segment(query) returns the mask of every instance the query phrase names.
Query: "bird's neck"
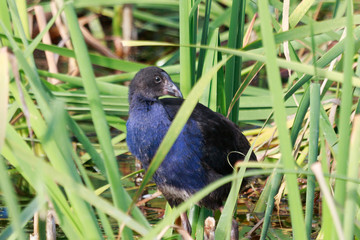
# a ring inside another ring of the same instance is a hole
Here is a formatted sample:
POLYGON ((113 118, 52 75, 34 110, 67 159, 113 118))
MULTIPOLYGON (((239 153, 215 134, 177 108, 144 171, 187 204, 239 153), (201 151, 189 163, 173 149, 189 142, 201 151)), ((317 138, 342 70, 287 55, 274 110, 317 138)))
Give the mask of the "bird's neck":
POLYGON ((147 108, 148 109, 156 102, 159 100, 155 98, 148 98, 142 95, 140 95, 135 93, 130 95, 129 96, 130 110, 147 108))

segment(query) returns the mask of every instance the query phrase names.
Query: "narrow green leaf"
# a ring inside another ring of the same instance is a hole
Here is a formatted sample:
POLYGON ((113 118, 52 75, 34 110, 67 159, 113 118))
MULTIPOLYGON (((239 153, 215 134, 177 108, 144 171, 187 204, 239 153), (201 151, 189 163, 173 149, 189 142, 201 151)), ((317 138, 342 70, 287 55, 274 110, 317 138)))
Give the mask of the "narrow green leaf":
POLYGON ((20 220, 20 209, 17 198, 14 191, 9 174, 7 173, 7 169, 5 164, 5 160, 0 154, 0 188, 2 191, 2 197, 4 198, 7 208, 8 213, 9 211, 9 217, 11 220, 12 224, 14 228, 14 234, 16 239, 25 239, 25 237, 20 220))
MULTIPOLYGON (((274 39, 272 35, 272 29, 270 23, 270 15, 268 9, 268 1, 264 0, 259 2, 259 11, 261 28, 262 38, 267 40, 263 42, 265 53, 265 57, 267 58, 266 65, 269 86, 272 94, 275 122, 277 126, 280 140, 280 150, 282 154, 282 158, 285 169, 294 170, 295 166, 294 160, 292 154, 292 148, 289 134, 286 125, 282 124, 286 122, 286 116, 284 103, 282 97, 277 93, 281 92, 281 83, 278 66, 275 60, 276 56, 274 39)), ((288 194, 289 203, 293 230, 294 238, 299 239, 306 239, 306 235, 300 196, 297 181, 296 175, 290 174, 285 174, 286 181, 288 188, 292 190, 288 194)))
POLYGON ((312 5, 313 4, 315 0, 303 0, 305 1, 301 1, 301 3, 297 5, 297 6, 291 14, 289 18, 289 22, 291 27, 295 27, 298 23, 303 17, 312 5))
MULTIPOLYGON (((35 212, 39 211, 44 205, 45 204, 45 200, 39 197, 35 197, 22 211, 19 217, 19 219, 21 222, 21 227, 24 227, 31 219, 34 216, 35 212)), ((10 225, 3 229, 0 235, 0 240, 5 240, 10 239, 13 234, 15 229, 13 225, 10 225)))
MULTIPOLYGON (((358 201, 358 195, 359 185, 351 182, 347 182, 347 187, 346 191, 347 195, 345 200, 344 215, 344 227, 345 239, 349 240, 354 239, 354 230, 356 223, 355 224, 356 218, 355 220, 356 213, 359 208, 358 201)), ((354 120, 354 121, 350 144, 349 164, 347 176, 349 177, 356 178, 358 177, 359 162, 360 150, 360 117, 358 114, 354 120)))
MULTIPOLYGON (((339 175, 346 175, 347 171, 349 154, 350 132, 350 119, 352 104, 352 88, 351 81, 353 74, 352 66, 353 62, 354 50, 353 27, 353 2, 349 0, 347 2, 347 13, 346 18, 347 18, 345 43, 344 60, 344 80, 342 86, 342 92, 340 108, 340 116, 338 130, 339 128, 339 151, 337 156, 335 157, 336 161, 336 173, 339 175)), ((336 180, 335 185, 335 193, 334 197, 338 204, 343 207, 345 202, 346 194, 346 182, 342 180, 336 180)), ((343 219, 343 214, 340 212, 339 214, 341 223, 343 219)))
POLYGON ((180 30, 180 45, 183 47, 180 47, 180 88, 182 93, 184 97, 187 97, 191 89, 193 82, 193 72, 191 55, 190 51, 192 50, 188 47, 191 43, 190 34, 191 31, 190 26, 190 21, 189 16, 191 8, 191 1, 187 0, 180 0, 179 5, 180 30))
MULTIPOLYGON (((112 195, 115 205, 124 211, 128 208, 129 204, 124 197, 124 195, 128 195, 121 184, 120 175, 111 142, 109 129, 101 103, 98 90, 96 85, 95 78, 85 42, 81 33, 80 27, 79 27, 75 10, 72 3, 68 2, 64 10, 64 12, 68 22, 73 24, 68 25, 78 64, 81 75, 84 80, 84 86, 90 105, 92 117, 97 135, 99 140, 109 182, 110 182, 112 195)), ((132 238, 132 232, 126 227, 122 233, 124 238, 132 238)))
MULTIPOLYGON (((245 0, 234 0, 232 4, 231 18, 230 23, 229 33, 228 48, 238 49, 242 47, 242 43, 244 27, 245 23, 244 21, 245 13, 245 0)), ((234 56, 228 61, 226 65, 225 80, 225 89, 226 105, 228 109, 235 94, 240 85, 241 76, 242 60, 241 56, 234 56)), ((233 111, 228 114, 230 120, 237 124, 238 118, 238 112, 239 100, 233 105, 233 111)))
MULTIPOLYGON (((310 166, 317 161, 318 153, 319 124, 320 106, 321 103, 320 98, 320 83, 312 83, 310 86, 310 129, 308 166, 310 166)), ((315 187, 315 176, 307 176, 307 182, 306 203, 305 222, 307 234, 307 238, 311 239, 312 228, 313 216, 314 205, 315 187)))
POLYGON ((0 48, 0 62, 2 63, 0 66, 0 76, 2 76, 2 78, 0 82, 0 153, 5 140, 5 132, 7 121, 8 123, 7 116, 8 107, 9 87, 9 79, 10 81, 9 74, 9 56, 7 50, 7 48, 3 47, 4 48, 0 48))

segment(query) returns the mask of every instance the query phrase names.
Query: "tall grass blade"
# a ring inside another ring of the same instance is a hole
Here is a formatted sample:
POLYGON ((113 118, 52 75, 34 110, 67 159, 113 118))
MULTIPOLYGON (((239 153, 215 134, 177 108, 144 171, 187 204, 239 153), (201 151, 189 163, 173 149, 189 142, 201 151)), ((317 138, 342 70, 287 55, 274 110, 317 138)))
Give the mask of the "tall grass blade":
MULTIPOLYGON (((7 1, 0 1, 0 19, 4 24, 4 25, 9 32, 10 32, 12 28, 11 29, 12 22, 11 24, 10 14, 8 10, 7 1)), ((9 43, 7 39, 5 38, 0 41, 0 46, 9 46, 9 43)), ((0 33, 4 33, 4 32, 1 27, 0 29, 0 33)))
MULTIPOLYGON (((43 139, 46 133, 46 129, 47 125, 43 119, 30 98, 23 88, 19 91, 23 91, 24 96, 26 103, 30 113, 31 125, 36 135, 39 136, 44 147, 44 149, 52 164, 60 171, 65 175, 69 175, 76 181, 80 182, 80 178, 76 171, 75 166, 71 158, 65 158, 65 154, 61 154, 61 149, 58 148, 54 139, 43 139)), ((79 216, 88 216, 82 219, 78 219, 79 223, 84 225, 82 231, 85 231, 85 225, 89 226, 93 225, 91 230, 86 230, 89 232, 82 232, 85 236, 89 235, 95 236, 100 234, 99 229, 88 206, 85 202, 81 201, 78 197, 68 192, 68 196, 70 201, 73 205, 74 211, 76 211, 79 216)), ((20 97, 17 88, 11 84, 10 89, 16 100, 20 102, 20 97)))
MULTIPOLYGON (((352 103, 352 92, 351 79, 353 75, 352 65, 353 63, 354 48, 353 29, 353 2, 349 0, 347 2, 347 12, 346 16, 347 20, 346 25, 346 31, 344 54, 344 81, 342 85, 342 92, 340 108, 340 116, 338 130, 339 128, 339 151, 336 157, 336 173, 339 175, 346 175, 347 171, 349 153, 350 133, 350 119, 352 103)), ((337 179, 335 183, 335 193, 334 197, 338 204, 343 208, 346 196, 346 182, 342 180, 337 179)), ((343 219, 343 214, 340 212, 339 214, 341 223, 343 219)))
MULTIPOLYGON (((147 233, 146 225, 144 226, 129 216, 124 212, 115 207, 106 200, 99 197, 92 191, 72 179, 69 175, 63 174, 53 167, 48 164, 44 160, 34 156, 30 149, 26 145, 26 144, 15 131, 12 127, 7 127, 7 137, 9 140, 9 144, 5 146, 7 147, 3 153, 6 158, 11 160, 13 165, 20 169, 24 168, 25 175, 31 183, 46 184, 49 192, 53 198, 54 202, 60 205, 55 205, 55 210, 65 209, 57 213, 58 216, 63 229, 67 230, 67 227, 73 227, 79 225, 79 220, 72 223, 72 218, 77 218, 78 216, 71 210, 66 210, 67 201, 62 198, 63 194, 55 195, 56 191, 60 190, 55 182, 71 190, 75 195, 85 200, 108 215, 121 222, 122 222, 137 232, 143 235, 147 233), (16 159, 14 159, 12 149, 16 149, 16 159), (17 164, 17 161, 21 161, 21 165, 17 164), (68 218, 63 217, 70 217, 70 222, 68 218), (30 167, 30 164, 35 167, 30 167)), ((84 234, 80 234, 76 237, 68 232, 65 234, 72 239, 77 239, 84 238, 84 234)))
MULTIPOLYGON (((205 45, 208 43, 209 25, 211 8, 211 4, 212 0, 206 0, 205 5, 205 14, 203 28, 202 27, 201 45, 205 45)), ((204 62, 206 49, 202 48, 201 48, 199 52, 198 62, 197 69, 197 74, 196 79, 198 79, 200 78, 202 73, 203 73, 204 62)))
POLYGON ((180 0, 179 3, 180 33, 180 88, 183 95, 186 98, 190 91, 192 87, 193 81, 193 77, 194 75, 192 67, 191 50, 188 46, 191 44, 191 38, 190 33, 191 35, 190 17, 191 5, 191 1, 187 0, 180 0))
POLYGON ((8 1, 9 6, 10 5, 13 4, 9 2, 17 3, 16 4, 16 8, 19 15, 21 21, 20 23, 24 31, 24 33, 27 39, 30 39, 30 34, 28 21, 27 4, 26 0, 17 0, 13 1, 8 1))
MULTIPOLYGON (((43 141, 46 142, 50 140, 50 139, 54 139, 60 150, 65 159, 74 159, 80 172, 85 183, 89 188, 89 189, 93 190, 92 186, 84 169, 79 160, 77 156, 72 150, 70 139, 68 132, 62 129, 66 129, 66 123, 67 123, 66 119, 67 115, 65 112, 63 103, 58 100, 54 100, 52 104, 52 109, 53 113, 50 115, 52 116, 49 122, 48 128, 43 141)), ((90 210, 90 205, 89 208, 89 214, 92 218, 93 223, 98 221, 97 220, 94 212, 90 210)), ((75 168, 75 164, 69 163, 69 168, 75 168)), ((107 222, 101 222, 106 226, 107 222)), ((72 191, 68 194, 74 194, 72 191)), ((91 225, 91 222, 86 224, 91 225)), ((86 220, 89 221, 90 219, 86 220)))
POLYGON ((43 38, 46 33, 48 32, 55 22, 55 20, 59 17, 63 10, 64 6, 62 6, 59 10, 56 15, 52 17, 46 25, 46 27, 38 34, 34 40, 32 40, 28 47, 26 49, 24 53, 24 54, 26 58, 33 53, 35 49, 39 44, 43 38))
POLYGON ((340 0, 335 0, 335 4, 333 13, 333 17, 336 17, 337 16, 337 12, 339 7, 340 0))
MULTIPOLYGON (((225 89, 224 76, 224 68, 220 68, 217 74, 217 100, 216 100, 218 108, 217 111, 218 112, 225 116, 226 116, 226 110, 227 112, 226 105, 226 97, 224 89, 225 89)), ((218 51, 217 54, 217 61, 221 61, 222 59, 222 53, 218 51)), ((219 35, 218 42, 219 44, 220 42, 220 37, 219 35)))
POLYGON ((9 215, 9 219, 11 219, 12 225, 14 229, 14 234, 16 239, 26 239, 24 234, 20 220, 20 210, 17 198, 14 191, 9 174, 7 173, 7 169, 5 164, 5 160, 1 155, 0 157, 0 188, 2 191, 2 195, 8 209, 9 215))
MULTIPOLYGON (((68 204, 68 200, 64 196, 63 192, 59 188, 57 184, 51 180, 43 176, 44 173, 41 168, 34 168, 38 159, 34 154, 27 144, 18 133, 14 130, 12 126, 8 125, 6 132, 7 141, 1 153, 22 175, 30 183, 39 191, 44 192, 44 188, 46 185, 46 191, 48 192, 55 209, 59 218, 61 227, 64 232, 69 238, 73 237, 77 240, 81 235, 80 221, 77 215, 75 215, 68 204)), ((44 197, 39 192, 38 196, 44 197)))
MULTIPOLYGON (((99 93, 95 82, 95 78, 87 51, 87 49, 77 21, 77 17, 72 3, 67 2, 64 11, 66 17, 69 24, 70 35, 74 46, 76 57, 82 77, 84 80, 84 86, 90 105, 92 117, 94 124, 96 133, 101 147, 107 174, 110 185, 113 198, 115 205, 124 211, 126 211, 130 203, 126 201, 126 197, 127 193, 121 184, 120 175, 113 151, 109 130, 99 96, 99 93)), ((129 228, 125 228, 122 236, 125 238, 132 238, 132 233, 129 228)))
MULTIPOLYGON (((331 215, 330 210, 326 201, 324 201, 324 197, 322 197, 322 207, 321 230, 320 230, 323 237, 323 239, 329 239, 331 238, 333 229, 332 230, 333 221, 331 217, 331 215)), ((320 133, 319 137, 320 141, 320 160, 322 168, 323 173, 325 174, 329 174, 327 154, 327 150, 325 142, 324 133, 321 127, 320 129, 320 133)), ((325 178, 326 185, 330 188, 329 178, 325 178)))
MULTIPOLYGON (((14 43, 14 41, 6 30, 4 29, 5 33, 7 34, 19 64, 24 71, 31 79, 30 83, 37 97, 38 102, 44 116, 49 120, 50 110, 51 97, 44 87, 40 84, 38 76, 33 69, 24 58, 22 51, 20 51, 14 43)), ((52 163, 60 169, 73 177, 79 181, 80 179, 75 170, 71 166, 71 159, 64 158, 56 144, 53 140, 42 142, 44 148, 52 163)), ((42 140, 45 133, 46 125, 39 113, 26 93, 24 89, 16 89, 16 87, 11 87, 11 91, 21 106, 23 103, 22 99, 19 95, 18 91, 23 92, 27 106, 22 106, 26 110, 32 108, 30 116, 32 117, 31 124, 37 136, 42 140)), ((76 210, 79 211, 79 215, 90 216, 83 219, 84 226, 89 224, 93 218, 86 203, 83 202, 70 194, 69 197, 74 205, 76 210)), ((94 226, 87 234, 95 236, 99 234, 95 221, 93 221, 94 226)))
MULTIPOLYGON (((8 207, 8 211, 13 223, 13 227, 17 238, 21 239, 25 239, 24 233, 20 221, 20 210, 18 206, 18 202, 13 188, 9 174, 7 173, 6 162, 4 158, 0 155, 0 186, 5 202, 8 207)), ((2 78, 0 82, 0 153, 2 149, 5 141, 6 127, 8 122, 7 117, 8 106, 9 90, 9 83, 10 79, 9 74, 9 66, 10 56, 7 51, 6 47, 0 48, 0 62, 2 63, 0 67, 0 75, 2 78)))
POLYGON ((322 131, 326 140, 329 145, 331 149, 334 152, 335 156, 338 152, 338 138, 332 125, 326 112, 322 106, 320 109, 320 128, 322 131))
POLYGON ((232 110, 238 101, 245 89, 251 82, 256 76, 262 68, 263 68, 264 64, 260 62, 256 62, 249 73, 241 84, 240 86, 234 95, 234 96, 229 106, 227 113, 227 117, 229 117, 229 116, 232 111, 232 110))
MULTIPOLYGON (((195 45, 196 45, 197 41, 198 23, 199 25, 198 21, 199 15, 198 17, 199 2, 195 0, 190 0, 190 6, 191 8, 189 14, 189 21, 190 27, 189 25, 190 35, 190 44, 195 45)), ((191 47, 193 48, 190 48, 190 66, 191 78, 188 80, 191 81, 191 85, 192 87, 195 83, 196 79, 195 80, 196 74, 196 48, 191 47)), ((181 66, 181 61, 180 64, 181 66)))
MULTIPOLYGON (((210 85, 208 85, 204 91, 202 96, 199 102, 208 107, 214 111, 217 111, 217 99, 218 85, 217 87, 218 82, 222 80, 223 79, 217 79, 218 75, 216 74, 211 81, 210 85)), ((216 51, 211 49, 208 49, 205 53, 205 57, 203 63, 203 71, 204 73, 208 71, 214 66, 218 63, 218 58, 217 60, 218 55, 216 51)), ((218 41, 219 29, 215 29, 215 30, 210 32, 209 35, 209 42, 207 45, 211 47, 215 48, 219 45, 218 41)))
POLYGON ((304 120, 310 104, 310 86, 308 86, 305 90, 305 92, 302 98, 296 113, 293 125, 291 131, 291 141, 292 145, 294 145, 300 131, 302 127, 302 124, 304 120))
MULTIPOLYGON (((322 68, 329 64, 330 62, 338 56, 344 51, 345 43, 345 39, 339 42, 322 56, 316 63, 316 65, 320 68, 322 68)), ((308 82, 312 77, 312 75, 304 75, 300 80, 287 91, 284 97, 285 101, 286 100, 297 90, 306 82, 308 82)), ((358 27, 354 29, 354 34, 358 39, 360 36, 360 27, 358 27)), ((314 24, 314 33, 315 31, 315 25, 317 24, 314 24)), ((360 41, 357 42, 359 45, 360 41)))
POLYGON ((101 173, 103 173, 106 177, 106 171, 103 160, 100 156, 99 154, 92 145, 90 141, 86 136, 82 130, 70 116, 68 115, 67 117, 68 125, 70 129, 74 134, 79 141, 83 146, 84 148, 91 157, 92 160, 96 165, 99 169, 101 173))
POLYGON ((13 25, 15 36, 21 37, 20 38, 25 47, 29 46, 28 45, 29 34, 28 27, 26 9, 26 2, 24 6, 24 1, 21 0, 17 2, 15 1, 7 1, 8 3, 8 9, 10 13, 13 25), (18 9, 17 5, 21 7, 18 9), (25 16, 24 18, 24 14, 25 12, 25 16))
POLYGON ((0 76, 2 76, 2 78, 0 82, 0 152, 1 150, 5 140, 5 136, 7 121, 8 104, 9 92, 9 83, 10 79, 9 74, 9 55, 6 47, 2 47, 4 48, 0 48, 0 62, 2 63, 0 66, 0 76))
POLYGON ((289 19, 289 22, 291 27, 295 27, 300 21, 304 16, 309 9, 313 4, 315 0, 303 0, 305 1, 301 1, 301 3, 297 5, 297 6, 293 11, 289 19))
MULTIPOLYGON (((232 183, 231 189, 228 196, 226 201, 220 218, 216 228, 215 234, 215 238, 217 239, 221 238, 226 240, 230 239, 230 234, 232 225, 232 221, 234 213, 235 208, 236 210, 238 196, 244 175, 245 173, 246 167, 242 167, 237 171, 237 166, 236 166, 233 174, 235 178, 235 179, 232 183)), ((245 158, 243 162, 246 163, 248 162, 252 151, 252 149, 250 149, 245 158)))
MULTIPOLYGON (((21 227, 24 227, 31 219, 34 216, 35 212, 39 211, 41 207, 45 204, 45 202, 43 198, 37 196, 33 199, 31 201, 22 211, 19 217, 19 221, 21 222, 21 227)), ((0 235, 0 240, 5 240, 9 239, 14 235, 14 231, 15 229, 13 225, 10 225, 3 229, 0 235)))
MULTIPOLYGON (((345 201, 344 214, 344 227, 345 239, 354 239, 354 229, 356 225, 355 220, 356 213, 359 208, 358 201, 358 197, 359 185, 355 183, 351 182, 347 182, 346 190, 347 194, 345 201)), ((347 176, 350 178, 357 178, 358 176, 359 165, 360 147, 360 115, 356 115, 354 119, 353 128, 351 136, 350 147, 349 161, 348 172, 347 176)))
MULTIPOLYGON (((234 0, 232 3, 231 17, 230 24, 229 33, 228 48, 237 49, 242 46, 242 41, 244 28, 245 4, 246 0, 234 0)), ((228 109, 235 94, 240 85, 241 70, 242 64, 242 58, 238 56, 234 56, 227 62, 226 66, 225 83, 225 87, 226 105, 228 109)), ((228 115, 230 120, 236 123, 238 122, 238 115, 239 101, 233 105, 233 111, 228 115)))
MULTIPOLYGON (((260 239, 263 240, 267 239, 267 233, 271 223, 271 216, 273 212, 275 200, 275 197, 278 192, 281 181, 284 173, 280 173, 275 170, 277 169, 274 169, 273 176, 271 179, 271 187, 267 202, 267 206, 265 212, 264 218, 264 222, 262 227, 260 239)), ((283 162, 281 158, 279 162, 283 162)))
POLYGON ((311 169, 314 173, 316 177, 319 184, 321 190, 323 194, 331 213, 333 220, 337 237, 341 240, 344 240, 344 233, 340 220, 340 218, 337 212, 334 198, 333 198, 327 185, 324 177, 322 171, 321 165, 318 161, 318 163, 314 163, 311 167, 311 169))
POLYGON ((204 228, 205 228, 204 224, 207 217, 212 216, 212 211, 203 207, 198 209, 200 209, 200 211, 197 223, 195 235, 193 236, 194 240, 196 236, 196 239, 203 240, 204 238, 204 228))
MULTIPOLYGON (((282 98, 279 94, 281 91, 281 82, 278 67, 274 57, 276 56, 274 39, 272 35, 272 29, 270 24, 271 20, 268 8, 268 1, 259 1, 259 12, 261 28, 262 38, 267 40, 263 42, 267 62, 266 67, 268 75, 268 81, 273 100, 274 116, 278 130, 280 142, 280 150, 282 154, 282 163, 287 170, 295 170, 295 164, 292 155, 292 150, 290 138, 286 126, 282 123, 286 122, 286 116, 284 104, 282 98)), ((289 191, 288 195, 294 238, 302 239, 306 238, 300 195, 299 193, 296 175, 292 174, 285 174, 287 187, 293 191, 289 191)))
MULTIPOLYGON (((310 126, 309 149, 308 166, 311 167, 311 165, 317 161, 318 155, 319 133, 320 104, 321 104, 320 86, 316 71, 315 70, 314 82, 310 84, 310 126)), ((313 217, 313 212, 315 192, 315 177, 308 175, 307 178, 306 201, 305 218, 305 222, 308 240, 311 238, 313 217)), ((315 41, 313 31, 313 25, 310 21, 312 54, 314 67, 316 68, 316 62, 315 41)))
MULTIPOLYGON (((310 126, 309 149, 309 155, 308 166, 310 166, 317 161, 318 153, 318 148, 319 126, 320 104, 320 84, 318 82, 310 84, 310 126)), ((314 202, 315 190, 315 177, 308 175, 307 178, 306 206, 305 219, 307 238, 311 239, 312 226, 313 218, 314 202)))
MULTIPOLYGON (((263 188, 261 193, 259 197, 253 210, 253 213, 257 215, 258 216, 263 216, 268 205, 268 200, 272 186, 271 184, 265 184, 264 188, 263 188)), ((267 182, 272 182, 272 180, 274 177, 274 173, 273 173, 268 177, 267 182)))

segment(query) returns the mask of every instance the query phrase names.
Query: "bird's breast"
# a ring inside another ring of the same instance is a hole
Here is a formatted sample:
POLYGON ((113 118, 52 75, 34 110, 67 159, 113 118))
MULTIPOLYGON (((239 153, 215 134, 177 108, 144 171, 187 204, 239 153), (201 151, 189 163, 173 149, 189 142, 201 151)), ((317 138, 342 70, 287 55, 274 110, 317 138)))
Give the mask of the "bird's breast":
POLYGON ((167 131, 171 123, 169 119, 166 118, 165 110, 155 104, 153 104, 150 109, 144 108, 134 109, 130 111, 130 115, 127 124, 127 142, 130 152, 142 162, 145 167, 147 166, 154 155, 156 151, 167 131))
MULTIPOLYGON (((191 194, 199 190, 208 184, 208 179, 207 174, 201 163, 203 145, 202 135, 195 121, 189 120, 179 135, 169 152, 156 172, 154 176, 155 181, 158 186, 162 186, 164 191, 174 192, 172 191, 177 188, 180 192, 183 190, 191 194)), ((165 110, 162 105, 152 104, 149 110, 143 109, 132 109, 127 124, 127 141, 129 149, 133 155, 141 161, 145 169, 148 167, 159 146, 168 130, 171 123, 165 110)))

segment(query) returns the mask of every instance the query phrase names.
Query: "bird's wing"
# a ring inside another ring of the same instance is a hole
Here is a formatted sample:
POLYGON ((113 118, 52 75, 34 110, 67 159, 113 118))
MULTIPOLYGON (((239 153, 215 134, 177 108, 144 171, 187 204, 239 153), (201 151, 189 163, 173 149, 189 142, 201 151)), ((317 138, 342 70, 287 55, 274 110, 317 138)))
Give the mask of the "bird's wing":
MULTIPOLYGON (((195 120, 202 134, 203 143, 202 156, 202 160, 203 164, 220 174, 230 174, 233 170, 232 166, 236 161, 244 159, 245 156, 250 148, 247 138, 243 135, 238 127, 232 122, 220 114, 213 111, 201 104, 198 103, 189 119, 195 120)), ((173 98, 165 98, 160 100, 167 112, 170 120, 173 120, 183 101, 183 99, 173 98)), ((252 152, 250 159, 252 160, 256 160, 256 155, 252 152)), ((189 139, 187 140, 191 141, 193 140, 189 139)), ((186 131, 187 128, 183 129, 186 131)))

